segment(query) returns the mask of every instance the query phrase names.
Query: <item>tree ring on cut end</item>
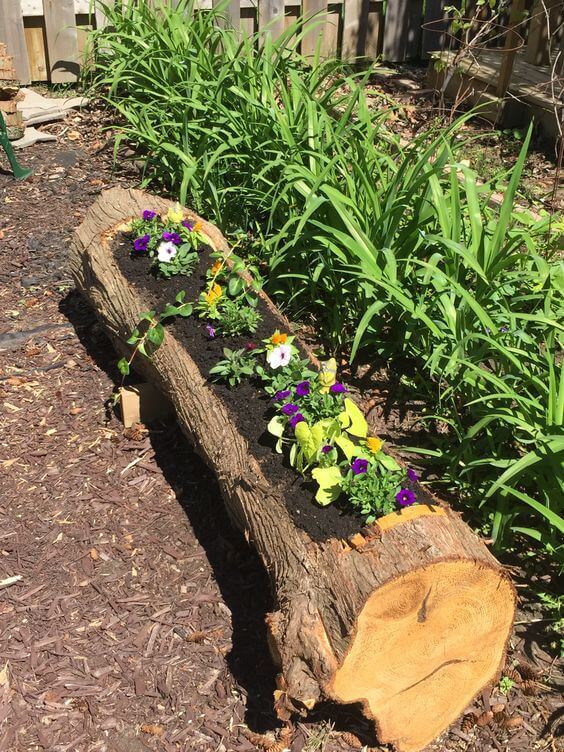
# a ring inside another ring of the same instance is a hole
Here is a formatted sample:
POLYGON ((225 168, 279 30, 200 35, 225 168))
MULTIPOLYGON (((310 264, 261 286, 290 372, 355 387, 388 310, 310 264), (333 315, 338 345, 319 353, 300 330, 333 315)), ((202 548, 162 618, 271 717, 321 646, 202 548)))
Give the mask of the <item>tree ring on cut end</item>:
POLYGON ((512 584, 501 571, 472 560, 445 560, 408 572, 389 581, 372 593, 359 614, 351 644, 341 666, 332 679, 328 692, 337 700, 344 703, 361 702, 367 713, 375 719, 380 742, 390 743, 403 752, 419 750, 431 741, 459 716, 484 686, 496 676, 514 616, 514 596, 512 584))

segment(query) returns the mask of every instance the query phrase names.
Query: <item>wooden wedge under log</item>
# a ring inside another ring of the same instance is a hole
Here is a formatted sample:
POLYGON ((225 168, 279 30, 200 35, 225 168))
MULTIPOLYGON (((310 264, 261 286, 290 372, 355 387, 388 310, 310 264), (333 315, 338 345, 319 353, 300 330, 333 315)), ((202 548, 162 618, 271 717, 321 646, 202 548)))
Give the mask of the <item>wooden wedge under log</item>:
MULTIPOLYGON (((403 752, 419 750, 445 730, 485 686, 497 677, 514 617, 515 593, 507 574, 459 515, 440 503, 415 506, 384 518, 347 542, 335 539, 317 542, 296 527, 277 488, 269 483, 225 406, 179 341, 167 330, 164 342, 151 359, 138 358, 134 365, 173 402, 181 426, 201 456, 215 472, 230 516, 254 544, 271 578, 278 609, 267 617, 272 649, 280 669, 277 705, 281 711, 310 709, 324 697, 342 703, 360 703, 367 717, 373 720, 380 740, 403 752)), ((111 241, 123 223, 148 208, 165 212, 171 203, 136 190, 113 189, 102 194, 77 230, 71 249, 71 266, 76 285, 90 302, 121 355, 131 354, 126 340, 138 322, 138 313, 151 308, 139 292, 122 274, 112 254, 111 241)), ((218 250, 227 251, 227 242, 215 226, 200 220, 210 243, 218 250)), ((189 211, 185 214, 191 220, 200 219, 189 211)), ((280 316, 280 329, 288 327, 280 316)))
POLYGON ((17 102, 20 96, 19 91, 20 88, 13 65, 13 57, 9 55, 5 44, 0 43, 0 117, 3 117, 6 123, 9 140, 15 140, 21 138, 24 132, 23 115, 17 108, 17 102))

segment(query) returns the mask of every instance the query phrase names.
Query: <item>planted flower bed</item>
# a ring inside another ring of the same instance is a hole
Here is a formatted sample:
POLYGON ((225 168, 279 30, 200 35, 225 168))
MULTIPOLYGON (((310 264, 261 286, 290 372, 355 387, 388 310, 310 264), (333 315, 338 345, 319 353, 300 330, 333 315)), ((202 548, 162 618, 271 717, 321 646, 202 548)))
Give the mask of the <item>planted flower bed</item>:
POLYGON ((78 230, 72 248, 72 267, 77 285, 89 299, 123 357, 119 365, 125 374, 131 366, 157 385, 173 402, 182 428, 217 476, 229 513, 254 544, 271 577, 278 609, 267 618, 273 653, 280 667, 276 707, 281 716, 310 709, 324 696, 343 703, 360 702, 367 716, 373 719, 381 742, 393 743, 398 750, 418 750, 442 732, 499 670, 514 614, 514 589, 501 567, 461 519, 419 485, 416 475, 386 452, 377 436, 369 436, 366 422, 331 361, 320 365, 304 345, 291 335, 286 321, 261 291, 250 270, 244 269, 216 228, 190 213, 142 192, 114 189, 102 195, 78 230))

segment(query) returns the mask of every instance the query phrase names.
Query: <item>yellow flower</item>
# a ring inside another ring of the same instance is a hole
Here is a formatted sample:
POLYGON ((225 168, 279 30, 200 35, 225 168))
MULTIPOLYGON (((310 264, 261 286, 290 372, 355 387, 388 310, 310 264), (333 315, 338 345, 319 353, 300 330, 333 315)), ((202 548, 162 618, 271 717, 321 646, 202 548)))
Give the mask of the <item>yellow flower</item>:
POLYGON ((269 341, 274 345, 276 345, 285 344, 287 340, 287 336, 289 336, 285 333, 281 333, 277 330, 272 336, 269 341))
POLYGON ((318 378, 321 385, 320 391, 324 393, 328 392, 331 385, 336 384, 337 364, 335 359, 331 357, 328 361, 320 363, 320 372, 318 378))
POLYGON ((221 269, 223 265, 223 263, 221 260, 217 260, 213 265, 211 268, 211 273, 212 275, 216 275, 221 269))
POLYGON ((177 223, 181 222, 183 218, 183 211, 178 203, 173 207, 169 208, 167 214, 167 219, 172 222, 177 223))
POLYGON ((375 437, 368 437, 366 440, 366 446, 371 452, 375 454, 380 451, 380 450, 385 442, 379 438, 375 437))
POLYGON ((192 229, 193 232, 197 232, 201 231, 203 226, 201 222, 202 221, 197 220, 192 229))
POLYGON ((216 283, 214 283, 210 290, 204 294, 204 298, 209 307, 216 303, 222 295, 222 290, 221 286, 216 283))

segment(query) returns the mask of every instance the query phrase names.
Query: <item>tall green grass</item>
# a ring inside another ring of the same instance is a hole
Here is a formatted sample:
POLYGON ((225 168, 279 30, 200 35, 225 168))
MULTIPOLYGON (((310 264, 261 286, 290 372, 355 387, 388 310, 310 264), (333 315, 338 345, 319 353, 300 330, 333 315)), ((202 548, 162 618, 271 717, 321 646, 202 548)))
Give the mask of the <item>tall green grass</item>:
POLYGON ((156 6, 117 3, 107 11, 109 26, 93 38, 99 50, 93 76, 94 87, 120 115, 116 149, 124 138, 145 155, 146 181, 157 182, 230 233, 239 230, 262 239, 258 253, 269 266, 268 287, 281 303, 317 320, 327 341, 356 355, 408 360, 415 371, 409 388, 433 407, 433 417, 449 423, 448 441, 434 451, 449 482, 463 489, 491 529, 498 545, 507 545, 513 532, 523 533, 558 554, 563 530, 564 382, 562 359, 562 264, 550 256, 547 219, 534 220, 516 211, 516 196, 530 137, 510 173, 503 206, 494 212, 488 205, 491 189, 459 161, 456 135, 461 123, 424 133, 405 146, 386 127, 390 107, 369 108, 364 92, 364 77, 336 61, 304 60, 296 50, 303 30, 298 24, 274 43, 268 35, 244 38, 221 22, 220 11, 197 11, 190 0, 181 0, 176 10, 164 0, 156 6))

